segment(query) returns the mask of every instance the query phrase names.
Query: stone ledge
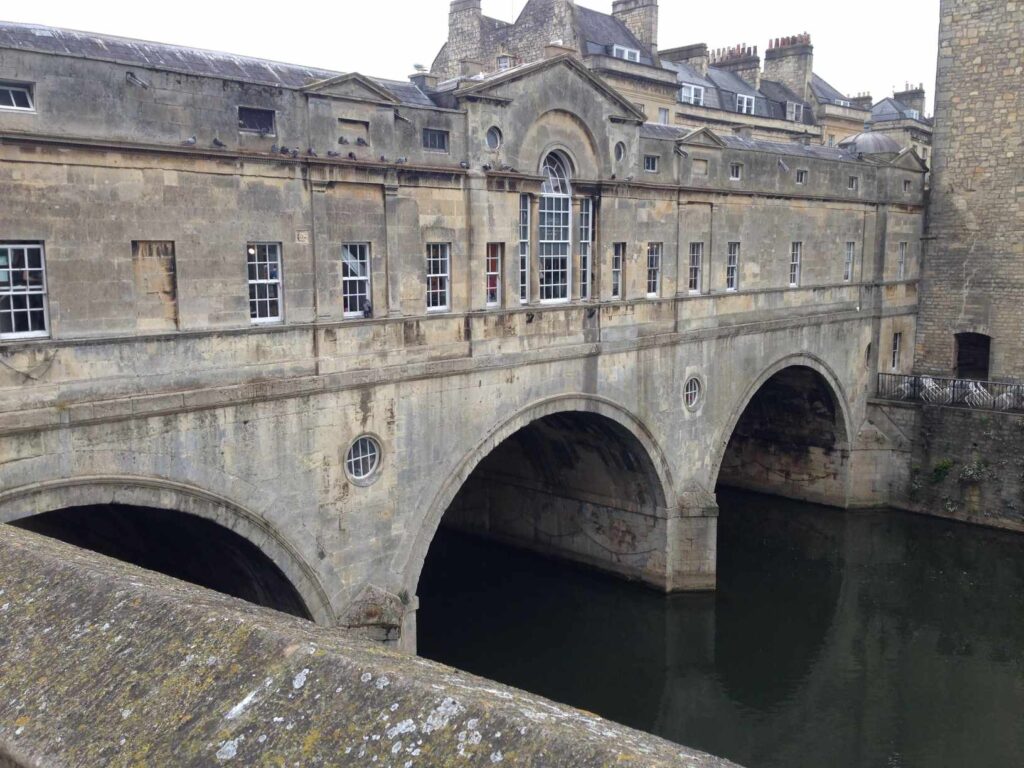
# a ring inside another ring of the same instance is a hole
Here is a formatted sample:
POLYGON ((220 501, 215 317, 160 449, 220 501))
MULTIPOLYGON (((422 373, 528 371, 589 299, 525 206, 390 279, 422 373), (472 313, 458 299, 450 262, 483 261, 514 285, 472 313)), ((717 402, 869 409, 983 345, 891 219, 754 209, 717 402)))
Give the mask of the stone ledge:
POLYGON ((215 765, 236 766, 377 764, 383 766, 607 766, 729 768, 732 764, 520 691, 417 658, 403 656, 340 631, 326 629, 17 529, 0 525, 0 755, 0 765, 26 766, 75 765, 215 765))

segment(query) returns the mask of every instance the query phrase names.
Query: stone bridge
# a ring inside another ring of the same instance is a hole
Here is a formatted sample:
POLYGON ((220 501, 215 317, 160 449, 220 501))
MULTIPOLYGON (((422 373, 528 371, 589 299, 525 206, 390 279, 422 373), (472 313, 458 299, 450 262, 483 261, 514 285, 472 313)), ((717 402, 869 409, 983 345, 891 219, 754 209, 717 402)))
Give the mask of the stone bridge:
POLYGON ((668 301, 641 307, 564 307, 475 316, 376 321, 354 329, 296 329, 188 340, 131 340, 26 351, 4 359, 28 381, 41 365, 52 367, 48 386, 32 385, 36 407, 8 408, 0 417, 0 517, 326 624, 359 627, 413 649, 417 583, 435 532, 443 523, 601 568, 664 590, 709 590, 715 586, 716 486, 725 483, 843 506, 877 505, 887 490, 875 483, 889 448, 864 437, 870 373, 862 361, 873 331, 870 313, 857 309, 854 289, 817 290, 816 311, 754 324, 678 316, 694 304, 668 301), (380 444, 379 467, 361 480, 346 470, 347 452, 361 434, 380 444), (80 379, 95 361, 115 358, 122 371, 101 382, 80 379), (641 313, 658 332, 640 335, 634 315, 641 313), (685 382, 699 381, 699 396, 687 406, 685 382), (326 357, 343 348, 357 350, 348 361, 326 357), (259 361, 252 371, 235 363, 246 354, 259 361), (80 401, 67 407, 56 401, 77 390, 80 401), (331 370, 357 361, 357 371, 331 370))

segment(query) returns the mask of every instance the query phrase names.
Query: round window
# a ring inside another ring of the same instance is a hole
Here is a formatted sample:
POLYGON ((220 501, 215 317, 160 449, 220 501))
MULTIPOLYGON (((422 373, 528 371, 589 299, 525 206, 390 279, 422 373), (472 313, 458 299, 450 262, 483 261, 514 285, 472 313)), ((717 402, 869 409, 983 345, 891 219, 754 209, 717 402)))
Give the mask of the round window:
POLYGON ((693 411, 700 403, 702 395, 702 386, 700 381, 696 378, 690 378, 686 383, 684 389, 684 399, 686 407, 693 411))
POLYGON ((379 442, 373 437, 364 435, 355 440, 348 450, 346 461, 346 471, 350 478, 357 483, 365 484, 371 480, 378 469, 380 464, 381 448, 379 442))
POLYGON ((625 157, 626 151, 626 147, 623 142, 619 142, 615 147, 615 161, 621 162, 625 157))
POLYGON ((502 144, 503 136, 499 128, 495 127, 491 127, 487 132, 486 136, 486 140, 488 148, 493 151, 499 149, 502 144))

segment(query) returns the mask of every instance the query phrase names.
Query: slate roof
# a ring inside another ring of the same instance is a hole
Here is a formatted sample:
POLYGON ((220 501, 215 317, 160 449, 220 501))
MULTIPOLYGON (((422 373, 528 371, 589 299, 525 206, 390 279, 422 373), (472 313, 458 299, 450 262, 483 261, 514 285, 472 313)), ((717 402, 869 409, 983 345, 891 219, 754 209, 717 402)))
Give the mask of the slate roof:
MULTIPOLYGON (((738 135, 715 133, 728 148, 764 152, 791 156, 830 160, 839 160, 852 161, 857 159, 855 155, 840 148, 817 145, 807 145, 797 142, 773 142, 757 139, 749 139, 738 135)), ((641 137, 646 139, 665 140, 677 140, 692 132, 692 129, 675 126, 647 123, 641 127, 641 137)))
POLYGON ((687 84, 700 86, 704 88, 704 106, 713 109, 722 109, 718 90, 714 83, 685 62, 663 62, 663 68, 676 72, 679 85, 687 84))
POLYGON ((871 122, 877 122, 892 121, 906 119, 913 119, 922 122, 926 122, 919 113, 916 117, 912 114, 912 108, 900 101, 892 97, 888 97, 874 105, 871 110, 871 122))
POLYGON ((639 41, 620 20, 611 15, 580 6, 575 6, 575 24, 578 36, 582 43, 584 55, 612 55, 613 46, 618 45, 640 51, 640 64, 653 65, 653 58, 650 50, 639 41))
MULTIPOLYGON (((41 52, 94 60, 108 61, 127 65, 292 89, 299 89, 316 82, 336 77, 344 73, 334 71, 182 46, 37 25, 0 22, 0 48, 41 52)), ((370 78, 396 96, 403 104, 433 106, 429 98, 413 84, 370 78)))
POLYGON ((800 97, 786 85, 780 82, 761 79, 761 91, 766 98, 771 116, 777 119, 787 119, 787 103, 791 102, 804 106, 801 123, 808 125, 814 125, 811 105, 800 97))
POLYGON ((834 103, 838 101, 850 101, 849 97, 841 93, 822 78, 816 74, 812 74, 811 87, 812 91, 818 100, 822 102, 834 103))

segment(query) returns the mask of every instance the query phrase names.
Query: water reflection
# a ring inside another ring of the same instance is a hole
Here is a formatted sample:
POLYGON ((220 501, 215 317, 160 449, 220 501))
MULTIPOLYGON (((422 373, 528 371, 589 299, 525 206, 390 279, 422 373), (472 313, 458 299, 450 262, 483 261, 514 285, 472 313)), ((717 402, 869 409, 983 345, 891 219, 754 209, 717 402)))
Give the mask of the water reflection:
POLYGON ((420 587, 420 648, 423 655, 551 697, 689 745, 726 756, 751 768, 853 766, 1015 766, 1024 765, 1024 537, 895 513, 848 513, 747 494, 721 495, 719 593, 664 597, 615 579, 477 541, 444 534, 434 543, 420 587))

